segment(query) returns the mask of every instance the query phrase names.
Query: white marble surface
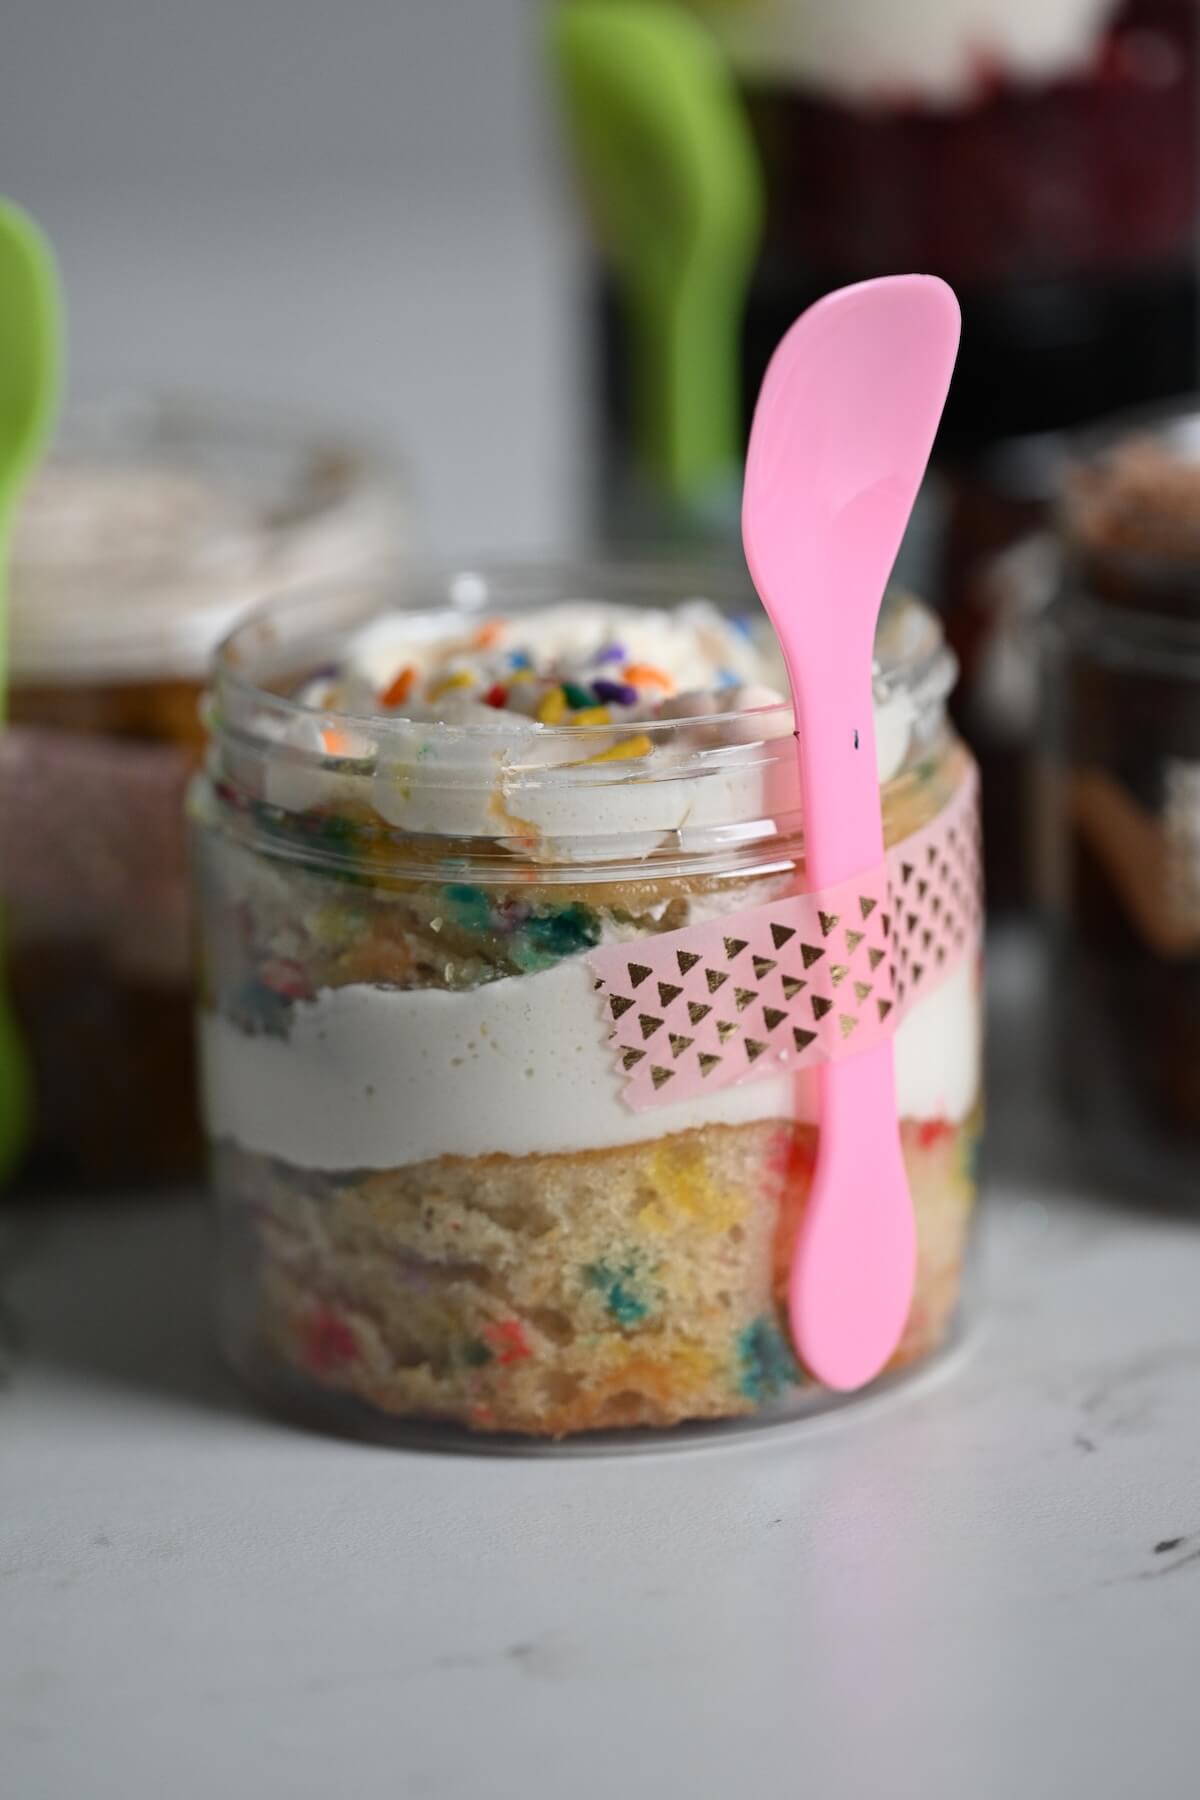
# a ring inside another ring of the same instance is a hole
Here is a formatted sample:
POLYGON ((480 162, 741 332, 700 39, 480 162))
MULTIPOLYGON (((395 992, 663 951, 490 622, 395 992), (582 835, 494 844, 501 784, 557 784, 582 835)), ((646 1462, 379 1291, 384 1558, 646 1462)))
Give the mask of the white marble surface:
POLYGON ((8 1382, 0 1398, 0 1744, 8 1800, 195 1800, 212 1795, 548 1800, 787 1791, 816 1795, 1187 1797, 1197 1792, 1196 1646, 1200 1632, 1200 1231, 1187 1223, 1137 1218, 1081 1200, 1000 1189, 990 1204, 982 1318, 960 1353, 904 1392, 825 1421, 701 1449, 638 1457, 520 1460, 402 1453, 314 1437, 254 1414, 214 1364, 206 1328, 207 1235, 200 1207, 185 1201, 13 1214, 3 1228, 8 1382))

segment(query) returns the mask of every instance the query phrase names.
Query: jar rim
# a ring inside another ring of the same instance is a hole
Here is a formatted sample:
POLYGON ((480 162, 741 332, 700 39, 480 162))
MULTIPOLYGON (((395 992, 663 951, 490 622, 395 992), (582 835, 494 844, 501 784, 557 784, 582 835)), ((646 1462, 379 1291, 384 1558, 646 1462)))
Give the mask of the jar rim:
MULTIPOLYGON (((304 680, 333 660, 348 631, 398 606, 438 594, 434 618, 479 622, 493 609, 509 618, 551 601, 677 599, 759 607, 745 571, 689 568, 677 562, 568 564, 536 561, 398 568, 384 584, 323 584, 257 610, 233 631, 219 650, 208 707, 212 734, 208 793, 226 816, 249 814, 251 829, 285 855, 351 867, 365 842, 403 846, 433 867, 440 857, 519 857, 544 869, 604 865, 609 870, 698 866, 748 854, 784 855, 802 840, 801 798, 790 700, 699 716, 620 723, 548 725, 500 711, 495 722, 444 723, 322 709, 290 697, 304 680)), ((880 785, 915 766, 944 728, 944 703, 957 666, 934 615, 915 600, 891 601, 879 641, 885 652, 873 707, 880 785)))
MULTIPOLYGON (((703 599, 728 616, 741 606, 761 615, 761 606, 744 565, 682 562, 666 556, 633 559, 598 557, 576 561, 536 558, 413 562, 392 568, 384 578, 364 583, 318 583, 269 599, 243 615, 218 645, 212 669, 215 698, 268 706, 275 718, 365 726, 383 739, 413 729, 414 722, 398 712, 350 711, 318 706, 274 690, 249 672, 254 659, 287 650, 283 667, 294 680, 310 658, 314 668, 327 661, 340 633, 396 612, 420 625, 459 615, 483 623, 492 614, 535 613, 541 608, 569 603, 678 606, 703 599), (280 643, 280 628, 303 631, 305 619, 333 606, 337 630, 315 629, 289 647, 280 643)), ((876 699, 904 693, 918 711, 943 701, 952 687, 958 668, 935 612, 912 595, 892 589, 885 600, 876 639, 876 699)), ((538 742, 582 744, 596 739, 646 734, 667 739, 699 725, 736 730, 755 720, 769 726, 791 713, 789 697, 773 703, 713 713, 597 725, 541 726, 538 742)), ((487 744, 512 736, 512 725, 499 713, 495 721, 419 721, 421 731, 438 739, 487 744)))

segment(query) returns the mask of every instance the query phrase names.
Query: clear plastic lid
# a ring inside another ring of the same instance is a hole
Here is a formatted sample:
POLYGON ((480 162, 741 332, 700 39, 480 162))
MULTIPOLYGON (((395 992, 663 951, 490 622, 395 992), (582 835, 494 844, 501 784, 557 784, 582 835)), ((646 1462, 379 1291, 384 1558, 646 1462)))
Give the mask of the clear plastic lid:
MULTIPOLYGON (((433 864, 446 855, 524 860, 552 879, 592 863, 665 872, 673 859, 692 868, 705 857, 726 868, 768 840, 786 841, 799 829, 799 791, 788 699, 741 701, 698 694, 696 708, 620 723, 540 724, 506 711, 472 724, 422 720, 385 706, 343 712, 295 698, 311 675, 329 669, 363 631, 392 620, 416 643, 427 630, 499 620, 533 628, 547 609, 617 606, 631 609, 704 605, 736 617, 777 656, 773 635, 744 574, 667 565, 513 565, 450 571, 407 570, 387 586, 318 589, 257 611, 225 641, 216 661, 210 718, 214 738, 208 764, 214 792, 265 834, 315 863, 353 860, 371 834, 433 864), (336 825, 339 816, 359 821, 350 837, 336 825), (333 818, 331 830, 309 830, 311 821, 333 818)), ((920 762, 939 733, 955 666, 934 616, 912 599, 896 595, 886 607, 876 639, 875 736, 882 783, 920 762)))
POLYGON ((15 532, 9 632, 11 680, 18 686, 199 679, 215 646, 249 604, 303 582, 371 574, 386 564, 410 535, 408 500, 401 475, 362 450, 293 420, 252 409, 152 396, 116 396, 69 413, 53 455, 25 493, 15 532))

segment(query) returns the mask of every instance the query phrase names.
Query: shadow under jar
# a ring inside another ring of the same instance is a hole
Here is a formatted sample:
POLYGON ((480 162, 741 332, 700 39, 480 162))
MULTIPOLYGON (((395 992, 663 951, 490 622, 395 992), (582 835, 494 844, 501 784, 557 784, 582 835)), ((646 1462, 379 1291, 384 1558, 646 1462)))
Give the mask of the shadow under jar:
POLYGON ((28 490, 16 528, 12 601, 10 724, 0 735, 0 887, 12 992, 33 1072, 35 1140, 22 1180, 50 1184, 142 1183, 195 1173, 203 1150, 195 1110, 189 893, 184 799, 204 744, 198 708, 213 647, 248 604, 296 583, 379 568, 403 534, 401 496, 391 477, 357 451, 254 411, 130 396, 96 403, 69 416, 52 459, 28 490))
POLYGON ((201 930, 203 1083, 220 1235, 221 1331, 225 1352, 254 1388, 293 1410, 370 1434, 410 1436, 418 1420, 506 1440, 735 1418, 781 1418, 828 1403, 793 1361, 785 1305, 786 1269, 817 1146, 815 1071, 802 1053, 824 1013, 870 1020, 895 1006, 899 1113, 921 1244, 915 1301, 894 1367, 919 1362, 945 1342, 956 1313, 973 1196, 980 1081, 980 1006, 973 763, 944 718, 954 668, 932 616, 910 601, 891 605, 879 636, 876 717, 890 871, 912 900, 870 920, 847 915, 780 938, 768 957, 740 937, 750 909, 774 906, 804 881, 791 708, 775 686, 778 653, 757 603, 688 572, 612 567, 475 571, 365 598, 317 591, 299 606, 265 609, 227 640, 215 670, 212 755, 193 801, 201 930), (926 848, 942 833, 946 909, 927 930, 937 873, 926 848))
POLYGON ((1067 573, 1047 634, 1047 720, 1051 752, 1047 851, 1055 932, 1054 991, 1065 1100, 1085 1150, 1138 1200, 1200 1205, 1200 412, 1177 409, 1103 431, 1081 444, 1062 512, 1067 573))

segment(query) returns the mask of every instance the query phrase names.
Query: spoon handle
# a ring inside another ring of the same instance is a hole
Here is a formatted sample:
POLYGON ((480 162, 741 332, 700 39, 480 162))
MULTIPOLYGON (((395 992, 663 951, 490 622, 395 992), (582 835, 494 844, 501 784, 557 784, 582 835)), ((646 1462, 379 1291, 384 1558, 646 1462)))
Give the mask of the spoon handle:
POLYGON ((873 683, 871 678, 874 619, 864 608, 856 617, 848 607, 831 629, 824 651, 792 674, 804 826, 806 885, 812 889, 832 888, 879 865, 884 856, 884 842, 875 740, 873 683))
MULTIPOLYGON (((789 1285, 790 1322, 796 1350, 809 1371, 826 1386, 843 1392, 862 1386, 881 1371, 899 1343, 911 1305, 916 1269, 916 1231, 909 1181, 901 1149, 892 1041, 822 1067, 818 1075, 819 1140, 812 1182, 794 1249, 789 1285)), ((882 472, 831 513, 825 538, 808 548, 830 602, 819 637, 791 662, 805 827, 805 874, 809 888, 827 889, 879 867, 885 854, 874 728, 873 649, 881 584, 912 507, 914 488, 911 473, 882 472)))
POLYGON ((864 1384, 884 1367, 900 1341, 911 1304, 916 1267, 915 1220, 896 1122, 896 1096, 892 1044, 886 1041, 875 1048, 822 1067, 817 1074, 820 1135, 816 1167, 791 1266, 789 1290, 790 1320, 798 1354, 814 1376, 829 1388, 847 1392, 864 1384))
MULTIPOLYGON (((841 1390, 857 1387, 883 1368, 901 1335, 911 1302, 916 1259, 914 1214, 899 1140, 892 1042, 822 1066, 818 1073, 819 1140, 813 1179, 794 1251, 789 1284, 789 1307, 793 1338, 802 1361, 826 1386, 841 1390)), ((874 735, 871 641, 852 642, 856 621, 874 623, 868 607, 838 610, 840 640, 828 667, 813 658, 804 669, 796 702, 806 840, 806 881, 809 888, 828 889, 883 862, 884 841, 874 735)))

